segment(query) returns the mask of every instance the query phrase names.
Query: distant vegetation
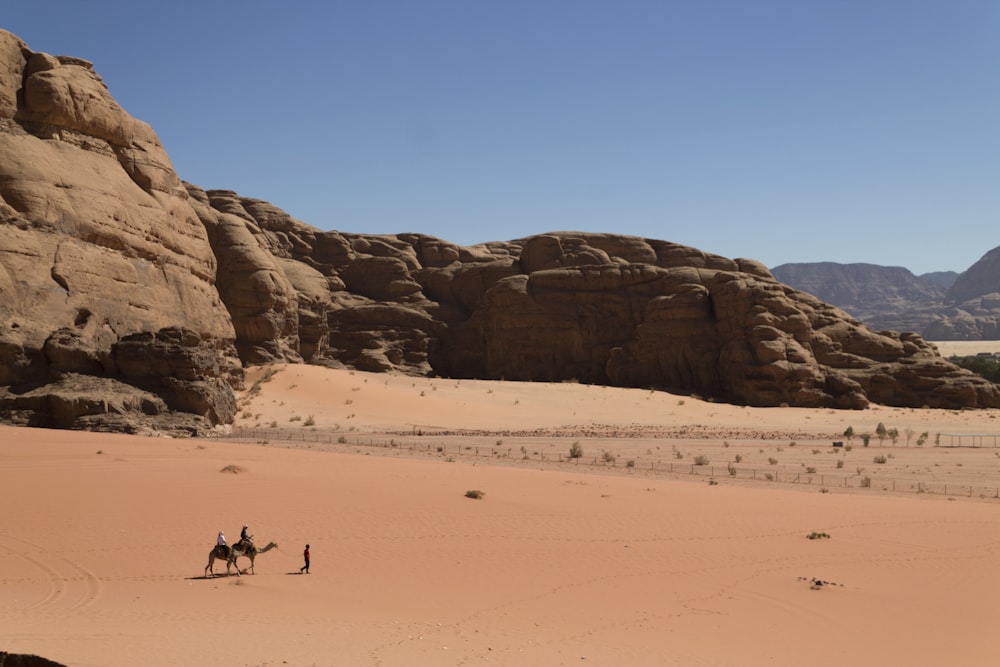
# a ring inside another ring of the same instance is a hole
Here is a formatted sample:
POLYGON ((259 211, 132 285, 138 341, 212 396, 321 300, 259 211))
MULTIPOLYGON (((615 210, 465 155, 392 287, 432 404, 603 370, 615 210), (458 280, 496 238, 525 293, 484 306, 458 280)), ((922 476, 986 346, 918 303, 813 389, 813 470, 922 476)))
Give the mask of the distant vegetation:
POLYGON ((995 383, 1000 383, 1000 359, 995 356, 954 356, 947 359, 951 362, 963 368, 970 370, 988 380, 995 383))

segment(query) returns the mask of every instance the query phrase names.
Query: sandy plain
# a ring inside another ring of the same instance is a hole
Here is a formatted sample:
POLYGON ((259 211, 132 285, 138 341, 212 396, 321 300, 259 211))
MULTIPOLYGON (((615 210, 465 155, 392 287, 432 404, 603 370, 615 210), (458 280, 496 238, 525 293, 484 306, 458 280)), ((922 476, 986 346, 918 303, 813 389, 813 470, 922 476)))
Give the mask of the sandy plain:
POLYGON ((252 370, 233 434, 212 439, 172 439, 0 427, 0 651, 35 653, 71 666, 181 665, 326 666, 551 665, 995 665, 1000 663, 1000 606, 1000 411, 750 409, 664 393, 588 386, 414 378, 299 366, 252 370), (255 574, 206 576, 207 557, 218 529, 233 537, 248 522, 258 542, 280 545, 256 558, 255 574), (872 437, 878 423, 898 431, 897 441, 872 437), (311 574, 299 574, 306 542, 312 550, 311 574))

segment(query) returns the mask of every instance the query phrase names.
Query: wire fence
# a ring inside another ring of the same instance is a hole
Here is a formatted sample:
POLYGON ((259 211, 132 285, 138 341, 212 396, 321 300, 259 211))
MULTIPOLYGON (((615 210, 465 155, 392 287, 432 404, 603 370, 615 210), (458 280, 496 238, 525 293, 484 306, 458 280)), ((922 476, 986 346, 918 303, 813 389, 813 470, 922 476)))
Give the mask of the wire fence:
MULTIPOLYGON (((697 456, 692 461, 656 458, 621 458, 606 452, 596 456, 573 456, 569 447, 563 452, 547 452, 533 448, 496 445, 474 444, 472 439, 459 437, 437 438, 431 435, 412 438, 378 437, 368 434, 337 433, 296 429, 252 429, 234 428, 231 432, 214 434, 211 438, 268 444, 314 444, 331 451, 356 451, 360 449, 394 450, 415 455, 426 455, 448 460, 493 460, 514 464, 539 462, 567 469, 602 471, 610 473, 700 477, 713 484, 726 479, 775 484, 800 485, 814 487, 820 492, 836 489, 869 489, 901 493, 925 494, 1000 500, 1000 483, 964 483, 896 478, 879 474, 866 475, 861 472, 822 472, 791 470, 774 465, 765 467, 729 462, 724 465, 712 464, 697 456)), ((481 436, 473 440, 481 441, 489 438, 481 436)))

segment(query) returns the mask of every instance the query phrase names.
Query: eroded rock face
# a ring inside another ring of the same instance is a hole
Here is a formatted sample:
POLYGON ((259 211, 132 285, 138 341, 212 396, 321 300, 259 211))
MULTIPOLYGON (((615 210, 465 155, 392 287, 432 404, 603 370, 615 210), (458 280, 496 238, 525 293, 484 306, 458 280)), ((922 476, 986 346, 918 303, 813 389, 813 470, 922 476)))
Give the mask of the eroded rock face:
POLYGON ((942 360, 919 335, 872 331, 840 309, 776 281, 765 267, 751 260, 732 260, 664 241, 614 235, 560 232, 466 248, 418 234, 375 237, 317 230, 250 199, 238 207, 250 215, 247 225, 286 271, 305 264, 305 273, 290 280, 308 295, 300 304, 299 321, 310 321, 308 362, 370 370, 471 378, 585 382, 688 392, 749 405, 862 408, 873 402, 901 406, 946 408, 1000 406, 1000 391, 996 386, 942 360))
POLYGON ((915 407, 1000 407, 1000 389, 944 361, 918 336, 872 331, 837 308, 779 282, 757 261, 720 257, 666 241, 616 235, 562 232, 466 247, 421 234, 369 235, 320 230, 293 219, 274 205, 229 191, 207 191, 179 180, 151 128, 125 114, 86 61, 33 53, 14 36, 0 31, 0 276, 0 418, 16 423, 76 428, 195 433, 232 420, 243 364, 302 362, 367 370, 472 378, 583 382, 666 389, 757 406, 787 405, 862 408, 872 402, 915 407))
MULTIPOLYGON (((0 402, 0 412, 14 410, 23 415, 20 398, 43 391, 48 383, 65 389, 71 379, 89 376, 128 383, 114 363, 112 349, 127 336, 181 326, 207 341, 220 359, 205 368, 236 362, 232 322, 215 286, 217 264, 206 230, 152 128, 128 115, 115 101, 87 61, 32 52, 12 34, 0 31, 0 210, 0 385, 9 388, 0 402)), ((232 411, 222 406, 217 410, 203 410, 202 420, 207 427, 232 411)), ((133 401, 126 400, 107 410, 132 410, 133 401)), ((242 381, 228 373, 224 381, 230 387, 242 381)), ((104 414, 101 401, 95 401, 93 415, 104 414)), ((65 420, 53 411, 52 421, 64 426, 65 420)), ((28 421, 49 419, 40 413, 28 421)), ((150 416, 142 407, 135 414, 150 416)))

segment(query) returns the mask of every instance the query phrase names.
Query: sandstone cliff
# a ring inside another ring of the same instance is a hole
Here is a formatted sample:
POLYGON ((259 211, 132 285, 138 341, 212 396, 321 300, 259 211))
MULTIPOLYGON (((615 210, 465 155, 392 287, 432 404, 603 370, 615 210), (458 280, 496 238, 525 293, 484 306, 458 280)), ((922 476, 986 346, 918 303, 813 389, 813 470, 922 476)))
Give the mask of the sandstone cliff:
POLYGON ((56 426, 118 429, 152 427, 191 432, 231 419, 235 410, 233 387, 242 383, 242 370, 234 350, 232 322, 215 286, 216 261, 207 234, 153 129, 122 111, 87 61, 32 52, 12 34, 0 31, 0 385, 0 409, 9 422, 56 426))
POLYGON ((788 405, 860 408, 872 401, 894 405, 956 408, 1000 406, 1000 388, 941 360, 918 336, 873 332, 841 310, 779 282, 756 261, 726 259, 665 241, 603 234, 554 233, 466 248, 418 233, 381 236, 319 230, 294 219, 267 202, 182 183, 152 129, 121 110, 88 62, 32 52, 13 35, 0 31, 0 350, 0 417, 11 422, 75 428, 195 432, 230 421, 236 410, 233 390, 242 384, 242 365, 296 360, 368 370, 465 377, 587 382, 666 389, 752 405, 788 405))

